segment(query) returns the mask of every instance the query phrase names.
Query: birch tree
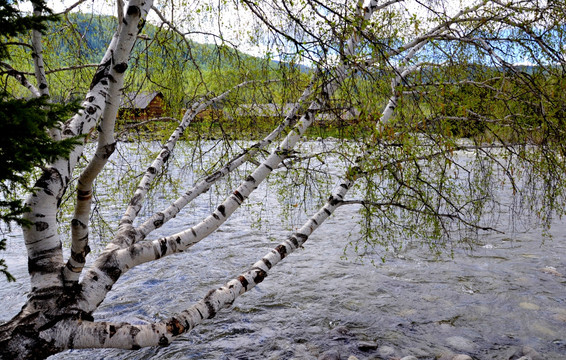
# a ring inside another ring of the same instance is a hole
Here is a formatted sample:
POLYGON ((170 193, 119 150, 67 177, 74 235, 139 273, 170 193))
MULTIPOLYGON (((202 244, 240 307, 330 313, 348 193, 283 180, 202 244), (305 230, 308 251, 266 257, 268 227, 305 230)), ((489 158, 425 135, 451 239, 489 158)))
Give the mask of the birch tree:
MULTIPOLYGON (((308 1, 238 2, 257 31, 250 41, 267 46, 282 59, 308 62, 310 80, 278 125, 264 137, 222 163, 168 205, 142 220, 140 213, 161 173, 166 171, 177 144, 200 112, 228 99, 233 93, 260 83, 267 89, 272 79, 252 80, 239 73, 240 81, 225 85, 223 91, 194 99, 141 177, 116 227, 117 231, 100 253, 90 253, 94 185, 116 152, 116 119, 132 51, 143 38, 142 29, 150 12, 190 51, 195 24, 178 23, 178 18, 193 19, 177 4, 154 6, 151 1, 132 0, 126 4, 117 1, 117 28, 94 73, 80 110, 51 135, 58 140, 82 136, 85 141, 44 168, 26 202, 24 236, 31 286, 29 297, 19 313, 0 327, 0 354, 5 358, 43 358, 70 348, 118 348, 135 350, 147 346, 165 346, 234 303, 235 299, 262 282, 273 267, 302 245, 341 206, 361 203, 363 246, 381 245, 396 250, 406 238, 417 239, 434 252, 449 246, 454 237, 496 230, 484 214, 495 206, 510 206, 495 196, 495 186, 511 186, 514 195, 539 214, 543 223, 565 207, 560 177, 563 172, 563 92, 559 92, 565 66, 561 15, 566 9, 553 3, 481 1, 458 9, 417 2, 420 12, 400 1, 345 2, 308 1), (339 120, 342 108, 357 108, 352 126, 361 128, 354 138, 344 139, 349 151, 342 153, 337 184, 329 193, 312 195, 326 199, 305 223, 250 267, 219 288, 212 289, 197 303, 158 322, 144 325, 93 320, 93 314, 122 275, 144 262, 159 265, 159 259, 182 251, 190 256, 190 248, 217 230, 267 178, 281 176, 292 169, 309 173, 313 161, 323 161, 324 153, 297 153, 296 148, 316 121, 333 108, 339 120), (165 226, 188 205, 245 164, 253 167, 207 217, 178 232, 151 241, 151 233, 165 226), (60 236, 57 214, 65 194, 72 191, 74 202, 70 239, 60 236), (76 188, 70 189, 73 173, 84 154, 88 135, 95 135, 96 150, 78 176, 76 188), (513 65, 518 55, 538 66, 532 72, 513 65), (71 257, 64 259, 62 242, 70 243, 71 257), (474 131, 466 134, 459 130, 464 124, 474 131)), ((36 89, 19 80, 35 96, 50 96, 40 34, 33 33, 32 42, 36 89)), ((217 8, 204 7, 221 20, 231 4, 223 3, 217 8)), ((214 39, 230 44, 229 36, 215 35, 214 39)), ((40 17, 42 8, 36 8, 34 14, 40 17)))

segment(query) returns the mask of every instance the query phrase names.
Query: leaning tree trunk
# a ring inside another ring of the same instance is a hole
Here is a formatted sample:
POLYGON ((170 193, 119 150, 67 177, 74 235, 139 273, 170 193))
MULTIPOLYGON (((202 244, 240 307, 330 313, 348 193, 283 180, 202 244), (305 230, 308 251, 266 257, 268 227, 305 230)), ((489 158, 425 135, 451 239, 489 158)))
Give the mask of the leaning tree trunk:
MULTIPOLYGON (((62 351, 53 340, 42 335, 48 329, 64 320, 72 319, 80 321, 91 320, 91 316, 77 309, 73 304, 77 288, 64 286, 62 245, 58 234, 56 216, 57 210, 79 156, 82 152, 83 146, 79 145, 72 152, 68 159, 59 159, 46 169, 35 185, 35 193, 25 202, 31 211, 24 216, 33 224, 24 230, 24 238, 28 254, 28 269, 31 279, 31 290, 27 301, 18 315, 0 327, 0 359, 42 359, 62 351)), ((114 37, 96 73, 83 105, 84 110, 71 119, 62 130, 62 136, 71 136, 87 134, 97 123, 106 106, 107 96, 112 95, 119 97, 128 60, 139 30, 138 25, 151 6, 151 1, 131 1, 123 20, 123 25, 114 37)), ((34 42, 40 42, 40 39, 34 38, 34 42)), ((117 114, 104 114, 109 117, 117 114)))

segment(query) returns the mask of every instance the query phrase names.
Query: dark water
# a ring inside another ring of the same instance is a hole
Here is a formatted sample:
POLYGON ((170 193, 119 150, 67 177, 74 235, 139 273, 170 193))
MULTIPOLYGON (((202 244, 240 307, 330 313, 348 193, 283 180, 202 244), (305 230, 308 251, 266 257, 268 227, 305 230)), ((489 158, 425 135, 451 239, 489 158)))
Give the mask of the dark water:
MULTIPOLYGON (((543 242, 539 230, 513 235, 485 235, 474 249, 454 248, 454 257, 434 257, 421 248, 408 246, 403 252, 381 264, 379 249, 366 255, 362 264, 349 249, 344 253, 345 244, 356 238, 356 209, 343 207, 311 236, 303 249, 291 255, 274 268, 263 283, 238 299, 233 306, 165 348, 153 348, 136 351, 110 350, 84 350, 68 351, 52 359, 314 359, 332 349, 346 359, 351 355, 364 359, 415 356, 420 359, 433 359, 447 353, 468 354, 477 359, 508 359, 522 346, 530 346, 546 359, 566 359, 566 276, 566 233, 566 225, 557 222, 552 231, 554 238, 543 242)), ((185 253, 165 258, 156 263, 140 266, 126 273, 119 281, 94 316, 100 320, 142 323, 163 319, 187 307, 204 296, 211 288, 219 286, 245 270, 288 234, 279 212, 257 211, 253 209, 235 214, 220 230, 185 253), (254 217, 261 216, 270 226, 256 229, 251 225, 254 217)), ((19 281, 15 284, 2 283, 0 320, 14 316, 24 302, 28 284, 25 278, 26 260, 18 233, 9 236, 9 250, 3 254, 19 281)), ((180 229, 196 216, 205 215, 209 206, 207 198, 193 208, 191 218, 179 215, 171 225, 180 229)), ((261 192, 256 201, 263 200, 261 192)))

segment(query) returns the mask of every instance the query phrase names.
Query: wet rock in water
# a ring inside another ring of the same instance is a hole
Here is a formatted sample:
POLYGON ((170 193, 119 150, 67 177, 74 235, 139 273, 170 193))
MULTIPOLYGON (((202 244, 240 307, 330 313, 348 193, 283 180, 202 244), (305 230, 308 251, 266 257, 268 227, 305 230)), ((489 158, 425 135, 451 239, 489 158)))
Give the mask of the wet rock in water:
POLYGON ((412 356, 406 356, 400 359, 401 360, 419 360, 416 357, 411 355, 412 356))
POLYGON ((353 337, 353 335, 347 327, 343 326, 340 326, 333 328, 329 333, 332 339, 335 340, 345 340, 353 337))
POLYGON ((456 355, 454 353, 450 352, 444 352, 446 353, 442 353, 439 357, 436 358, 439 360, 452 360, 456 355))
POLYGON ((472 352, 476 349, 476 344, 474 344, 471 340, 458 336, 454 336, 446 339, 447 344, 451 347, 459 351, 472 352))
POLYGON ((542 360, 544 359, 542 355, 532 348, 528 346, 523 346, 523 347, 519 349, 511 356, 509 360, 542 360))
POLYGON ((558 272, 556 268, 551 266, 546 266, 546 267, 539 269, 539 271, 556 276, 561 277, 565 276, 559 272, 558 272))
POLYGON ((383 358, 387 358, 392 357, 395 353, 395 349, 391 347, 387 346, 383 346, 379 348, 378 352, 379 356, 383 358))
POLYGON ((376 350, 378 348, 378 344, 374 342, 368 341, 360 341, 358 344, 358 349, 365 352, 372 350, 376 350))
POLYGON ((452 360, 473 360, 469 355, 463 354, 458 354, 453 357, 452 360))
POLYGON ((539 310, 540 308, 541 307, 537 305, 532 303, 526 302, 522 302, 518 305, 523 309, 530 310, 539 310))
POLYGON ((318 357, 318 360, 341 360, 340 354, 335 350, 330 350, 325 352, 318 357))

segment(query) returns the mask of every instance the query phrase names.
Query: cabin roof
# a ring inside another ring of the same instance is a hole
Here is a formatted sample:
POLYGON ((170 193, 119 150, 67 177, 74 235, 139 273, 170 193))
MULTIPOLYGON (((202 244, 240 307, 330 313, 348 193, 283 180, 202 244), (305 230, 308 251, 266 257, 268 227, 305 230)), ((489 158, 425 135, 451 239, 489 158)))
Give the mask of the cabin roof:
POLYGON ((146 109, 151 102, 158 96, 163 98, 163 93, 155 91, 153 92, 133 92, 124 94, 122 98, 120 106, 121 108, 136 109, 146 109))

